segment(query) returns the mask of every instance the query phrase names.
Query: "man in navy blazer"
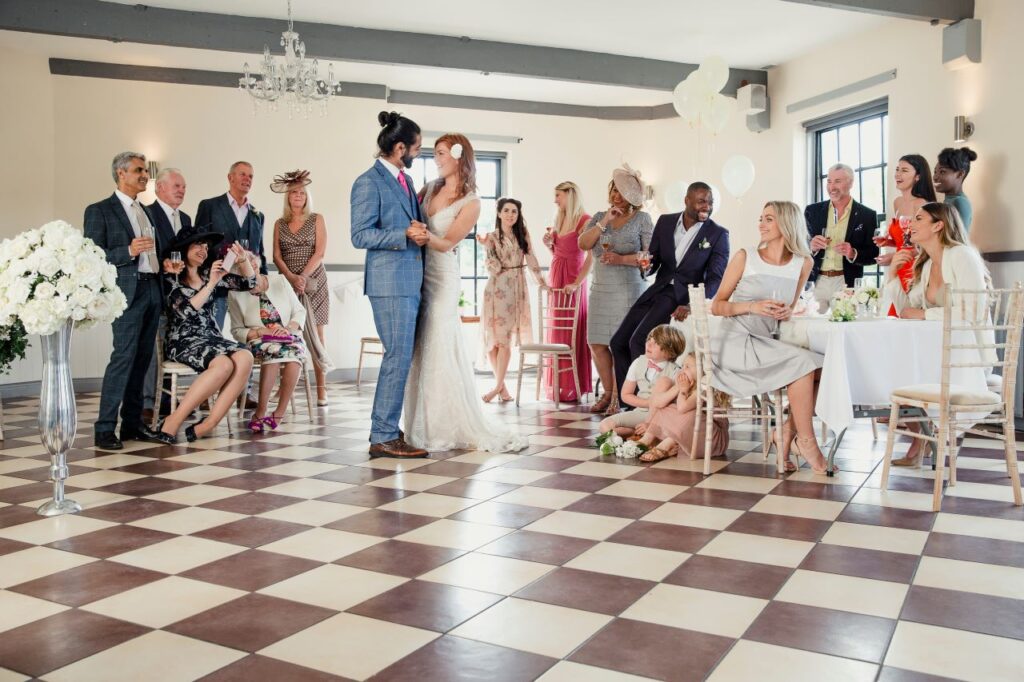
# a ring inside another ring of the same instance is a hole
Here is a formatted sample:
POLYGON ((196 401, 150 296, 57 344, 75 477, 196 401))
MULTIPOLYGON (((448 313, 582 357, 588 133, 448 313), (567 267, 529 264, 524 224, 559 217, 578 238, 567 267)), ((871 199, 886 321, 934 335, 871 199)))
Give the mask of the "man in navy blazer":
POLYGON ((694 181, 687 189, 684 212, 662 215, 656 224, 649 248, 651 259, 650 272, 656 272, 655 281, 639 298, 629 311, 610 341, 618 390, 622 390, 628 368, 633 360, 643 354, 647 336, 656 325, 668 323, 672 316, 681 321, 689 314, 689 299, 688 286, 703 283, 708 298, 715 296, 729 260, 729 231, 709 219, 713 209, 713 196, 709 184, 694 181))
POLYGON ((162 443, 160 436, 148 428, 142 421, 144 379, 152 356, 162 302, 157 254, 160 242, 147 235, 152 233, 151 218, 136 197, 146 189, 149 177, 144 155, 134 152, 123 152, 114 157, 111 170, 117 187, 113 195, 87 207, 84 216, 84 234, 105 252, 107 261, 117 268, 117 283, 126 297, 128 306, 124 313, 112 323, 113 349, 103 377, 99 411, 94 430, 94 444, 101 449, 118 450, 123 448, 122 440, 134 439, 162 443), (121 418, 120 439, 115 434, 119 409, 121 418))
MULTIPOLYGON (((228 246, 240 239, 248 240, 248 251, 258 254, 261 262, 260 273, 267 274, 266 258, 263 243, 264 215, 252 205, 247 196, 251 188, 254 175, 252 165, 245 161, 237 161, 231 165, 228 175, 229 189, 227 193, 201 201, 198 206, 195 222, 197 226, 209 226, 212 230, 223 234, 225 238, 222 243, 228 246)), ((219 326, 223 328, 227 310, 227 288, 218 288, 215 293, 215 317, 219 326)))
MULTIPOLYGON (((169 246, 179 231, 192 227, 192 221, 188 214, 180 209, 186 195, 186 182, 181 171, 175 168, 166 168, 159 171, 156 177, 155 186, 156 200, 146 207, 155 227, 161 262, 169 256, 169 246)), ((157 359, 155 352, 145 379, 143 420, 151 419, 156 394, 155 379, 157 359)), ((162 340, 166 333, 166 317, 161 313, 159 324, 158 335, 162 340)), ((165 395, 160 405, 162 414, 169 414, 169 401, 165 395)), ((165 281, 161 278, 161 291, 164 303, 168 294, 165 281)), ((169 389, 169 380, 164 385, 169 389)), ((183 260, 186 254, 181 254, 183 260)))

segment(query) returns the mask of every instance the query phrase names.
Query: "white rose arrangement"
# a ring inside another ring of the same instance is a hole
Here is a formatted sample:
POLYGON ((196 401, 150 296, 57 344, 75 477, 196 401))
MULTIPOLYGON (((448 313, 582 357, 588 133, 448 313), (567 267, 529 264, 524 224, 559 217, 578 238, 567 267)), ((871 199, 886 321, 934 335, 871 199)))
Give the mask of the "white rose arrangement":
POLYGON ((869 286, 864 286, 855 293, 855 299, 857 304, 865 305, 869 303, 873 300, 878 300, 880 297, 880 292, 877 287, 868 285, 869 286))
POLYGON ((27 231, 0 243, 0 330, 21 326, 27 334, 47 335, 58 331, 70 318, 77 328, 86 328, 99 323, 109 323, 121 315, 127 306, 126 298, 116 283, 116 268, 106 260, 104 252, 78 230, 64 221, 53 221, 37 229, 27 231))
POLYGON ((600 454, 604 456, 613 455, 616 457, 626 459, 636 459, 649 448, 637 441, 624 439, 613 431, 599 435, 596 441, 600 454))
POLYGON ((857 313, 855 299, 851 296, 839 295, 832 299, 830 313, 830 321, 841 322, 852 321, 856 319, 857 313))

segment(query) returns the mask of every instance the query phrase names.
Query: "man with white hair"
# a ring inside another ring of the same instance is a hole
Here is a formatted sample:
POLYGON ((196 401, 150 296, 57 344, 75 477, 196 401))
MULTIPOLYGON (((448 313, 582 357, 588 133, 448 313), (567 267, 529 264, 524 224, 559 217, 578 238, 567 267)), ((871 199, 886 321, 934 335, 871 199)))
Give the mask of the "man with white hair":
MULTIPOLYGON (((192 227, 192 221, 189 215, 180 209, 186 195, 186 182, 181 170, 174 168, 164 168, 157 173, 155 185, 156 201, 147 206, 150 216, 152 216, 158 243, 163 246, 171 244, 180 230, 192 227)), ((145 379, 143 419, 148 422, 152 417, 152 412, 155 408, 155 379, 157 360, 155 351, 145 379)), ((163 339, 166 333, 166 318, 162 313, 160 317, 158 336, 163 339)), ((161 414, 169 414, 169 400, 165 398, 160 404, 161 414)), ((162 285, 162 298, 166 301, 167 292, 162 285)), ((169 252, 160 254, 161 260, 169 257, 169 252)))
POLYGON ((828 200, 808 205, 804 211, 814 264, 809 280, 815 282, 815 297, 822 313, 827 309, 833 296, 846 287, 853 287, 855 280, 862 277, 865 265, 874 264, 879 251, 872 240, 877 226, 877 215, 875 210, 853 200, 851 194, 854 181, 854 170, 846 164, 838 163, 829 168, 827 179, 828 200))

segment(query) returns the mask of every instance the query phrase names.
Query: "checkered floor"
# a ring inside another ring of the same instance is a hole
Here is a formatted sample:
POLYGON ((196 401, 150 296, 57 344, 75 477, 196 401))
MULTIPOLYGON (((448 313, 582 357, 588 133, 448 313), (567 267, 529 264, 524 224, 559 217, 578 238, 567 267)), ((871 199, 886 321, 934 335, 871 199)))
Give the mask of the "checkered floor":
POLYGON ((705 480, 697 463, 672 459, 649 467, 594 457, 595 418, 583 410, 554 411, 550 404, 488 406, 529 435, 533 446, 521 456, 451 451, 413 462, 366 458, 372 386, 339 384, 312 423, 302 414, 273 434, 251 437, 238 422, 203 441, 168 448, 133 442, 116 455, 93 450, 91 427, 99 401, 95 393, 79 396, 79 436, 71 453, 70 494, 87 508, 79 515, 43 520, 33 510, 49 492, 47 458, 38 437, 36 400, 6 401, 0 477, 0 682, 33 678, 55 681, 174 681, 436 680, 783 680, 1021 680, 1024 657, 1024 510, 1014 508, 999 449, 969 440, 959 458, 959 484, 947 492, 941 514, 930 513, 930 471, 896 471, 890 492, 879 490, 879 462, 884 446, 866 427, 849 434, 838 461, 844 472, 830 480, 803 470, 779 479, 746 425, 734 425, 729 457, 705 480))

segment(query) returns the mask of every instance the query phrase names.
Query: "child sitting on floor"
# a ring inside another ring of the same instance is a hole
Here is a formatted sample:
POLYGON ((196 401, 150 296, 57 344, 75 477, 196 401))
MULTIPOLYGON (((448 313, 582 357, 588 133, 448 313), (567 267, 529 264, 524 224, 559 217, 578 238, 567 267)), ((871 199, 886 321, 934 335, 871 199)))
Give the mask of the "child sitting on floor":
MULTIPOLYGON (((697 399, 696 388, 696 365, 694 357, 691 353, 684 360, 674 378, 662 377, 656 382, 650 402, 650 417, 636 431, 644 433, 640 443, 651 448, 639 458, 644 462, 656 462, 675 455, 680 449, 692 460, 704 457, 705 443, 705 420, 701 418, 701 424, 695 424, 697 399), (694 447, 694 433, 696 428, 697 438, 694 447), (657 447, 651 447, 659 440, 657 447)), ((713 457, 723 456, 728 446, 728 420, 723 417, 714 417, 712 424, 711 448, 713 457)), ((714 397, 715 407, 726 407, 729 403, 729 396, 715 389, 714 397)))
POLYGON ((613 430, 617 434, 624 437, 632 435, 636 427, 648 419, 652 387, 659 378, 666 376, 670 379, 679 368, 672 362, 686 350, 685 339, 679 331, 667 324, 663 324, 653 328, 646 339, 645 354, 634 360, 628 370, 622 391, 622 401, 636 409, 609 416, 600 423, 599 427, 601 434, 613 430))

